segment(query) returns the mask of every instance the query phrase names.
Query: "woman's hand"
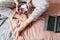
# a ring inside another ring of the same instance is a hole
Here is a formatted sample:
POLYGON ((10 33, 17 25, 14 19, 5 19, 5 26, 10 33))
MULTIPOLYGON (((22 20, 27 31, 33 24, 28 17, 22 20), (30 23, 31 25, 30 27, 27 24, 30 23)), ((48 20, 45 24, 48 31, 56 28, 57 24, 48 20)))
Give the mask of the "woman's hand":
MULTIPOLYGON (((15 14, 13 19, 10 19, 11 29, 12 30, 13 39, 16 39, 17 40, 17 37, 16 37, 17 32, 15 34, 14 32, 17 29, 22 26, 24 20, 25 21, 27 18, 26 15, 21 16, 21 15, 18 14, 17 13, 15 14)), ((17 31, 19 31, 17 30, 17 31)))
POLYGON ((21 32, 22 31, 28 26, 26 25, 28 25, 34 20, 30 18, 25 21, 19 23, 21 24, 15 29, 13 33, 14 33, 15 36, 18 40, 19 35, 21 32))
POLYGON ((26 27, 27 27, 27 26, 26 22, 19 21, 18 19, 10 19, 11 26, 12 34, 14 40, 18 40, 18 39, 20 36, 19 35, 22 30, 26 27))
POLYGON ((13 33, 18 40, 19 35, 21 32, 22 31, 27 27, 28 23, 24 22, 20 22, 22 21, 18 22, 21 24, 19 25, 18 26, 14 31, 13 33))

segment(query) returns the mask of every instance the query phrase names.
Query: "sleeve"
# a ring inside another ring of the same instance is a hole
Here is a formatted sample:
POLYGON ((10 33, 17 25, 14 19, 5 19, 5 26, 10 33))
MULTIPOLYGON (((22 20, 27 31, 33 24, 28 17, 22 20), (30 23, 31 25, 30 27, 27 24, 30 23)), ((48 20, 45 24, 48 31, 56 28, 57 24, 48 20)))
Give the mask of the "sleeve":
POLYGON ((44 13, 48 8, 49 7, 49 3, 46 1, 42 1, 44 0, 40 1, 40 4, 37 4, 40 6, 36 6, 34 10, 30 16, 29 17, 33 18, 33 20, 39 19, 37 18, 44 13))
POLYGON ((2 7, 2 9, 0 6, 0 14, 6 16, 6 17, 11 18, 14 16, 15 12, 14 11, 10 9, 5 7, 6 8, 2 7))

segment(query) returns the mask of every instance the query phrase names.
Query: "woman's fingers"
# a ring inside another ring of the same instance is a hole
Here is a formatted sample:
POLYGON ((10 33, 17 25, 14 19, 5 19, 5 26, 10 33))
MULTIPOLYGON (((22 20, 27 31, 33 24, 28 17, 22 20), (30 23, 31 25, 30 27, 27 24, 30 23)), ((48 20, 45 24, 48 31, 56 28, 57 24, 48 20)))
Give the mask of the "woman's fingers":
POLYGON ((19 24, 18 22, 17 26, 13 32, 14 35, 17 40, 19 35, 18 28, 20 27, 21 21, 19 21, 19 24))
POLYGON ((14 33, 13 31, 13 33, 16 39, 18 39, 19 35, 19 33, 17 29, 16 28, 14 33))
POLYGON ((15 36, 16 37, 18 37, 21 30, 20 27, 18 28, 16 28, 13 33, 15 36))
POLYGON ((18 28, 20 27, 21 21, 20 21, 17 19, 10 19, 11 26, 13 37, 15 39, 17 39, 19 35, 17 34, 19 33, 17 29, 18 28))
POLYGON ((16 28, 17 27, 20 25, 19 22, 19 20, 17 19, 10 19, 11 27, 11 28, 13 32, 16 28))
POLYGON ((18 39, 20 33, 25 27, 25 22, 23 22, 19 21, 20 26, 19 26, 15 29, 13 33, 16 38, 18 39))
POLYGON ((18 31, 19 34, 24 28, 24 26, 23 22, 22 22, 19 27, 14 30, 14 34, 18 31))
POLYGON ((19 24, 18 25, 19 21, 20 20, 14 19, 16 20, 12 20, 14 21, 13 24, 13 32, 19 24))

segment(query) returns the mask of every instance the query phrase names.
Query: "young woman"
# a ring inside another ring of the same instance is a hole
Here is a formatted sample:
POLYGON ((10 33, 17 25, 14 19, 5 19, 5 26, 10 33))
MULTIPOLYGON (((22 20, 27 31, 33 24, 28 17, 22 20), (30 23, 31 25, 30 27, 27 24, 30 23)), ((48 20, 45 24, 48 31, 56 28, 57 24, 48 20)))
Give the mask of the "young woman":
MULTIPOLYGON (((34 11, 32 13, 29 17, 28 19, 26 19, 26 21, 24 21, 23 23, 21 23, 22 25, 20 25, 20 27, 14 30, 14 34, 16 34, 17 37, 22 30, 27 27, 27 25, 29 25, 31 22, 35 20, 38 19, 39 16, 41 16, 48 9, 49 6, 49 4, 47 0, 20 0, 20 1, 26 1, 27 2, 28 8, 30 6, 30 4, 32 4, 34 8, 35 7, 34 11), (17 33, 17 34, 16 34, 17 33)), ((18 10, 17 9, 19 8, 17 7, 19 3, 19 0, 15 0, 15 3, 16 3, 16 10, 18 12, 18 10)))
MULTIPOLYGON (((10 19, 14 16, 15 12, 9 8, 13 8, 16 2, 16 11, 19 12, 17 11, 18 7, 17 7, 19 3, 19 0, 17 2, 17 0, 0 0, 0 14, 1 16, 0 17, 2 18, 4 18, 0 20, 0 24, 1 24, 1 20, 4 21, 6 19, 6 20, 6 21, 2 23, 4 24, 0 26, 0 37, 1 35, 0 39, 3 40, 12 40, 12 37, 9 35, 11 35, 10 26, 9 28, 10 24, 9 25, 8 21, 9 17, 10 19), (8 17, 7 20, 6 17, 7 17, 8 17), (2 17, 2 16, 3 16, 4 17, 2 17), (2 33, 2 31, 3 31, 3 32, 2 33)), ((32 3, 32 4, 35 8, 31 15, 30 15, 28 19, 26 19, 26 22, 25 20, 22 24, 21 22, 22 25, 18 28, 14 30, 14 34, 16 31, 18 33, 22 31, 28 24, 35 20, 41 15, 42 15, 42 13, 46 11, 49 6, 49 4, 47 0, 20 0, 21 1, 26 1, 28 6, 29 6, 30 2, 32 3)))

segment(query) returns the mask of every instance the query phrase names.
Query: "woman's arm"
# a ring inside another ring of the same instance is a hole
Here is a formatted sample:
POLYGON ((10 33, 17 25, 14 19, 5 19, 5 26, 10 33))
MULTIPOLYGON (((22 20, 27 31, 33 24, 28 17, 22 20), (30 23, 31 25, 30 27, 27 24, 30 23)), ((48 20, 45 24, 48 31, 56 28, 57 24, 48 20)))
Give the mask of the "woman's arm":
POLYGON ((32 13, 27 20, 28 24, 29 23, 37 19, 38 19, 39 15, 40 16, 48 9, 49 5, 48 1, 41 0, 43 1, 40 2, 40 6, 37 6, 32 13))
POLYGON ((34 20, 38 19, 39 15, 40 16, 48 9, 49 5, 48 1, 44 0, 41 0, 39 4, 37 6, 36 4, 33 6, 36 6, 34 10, 30 16, 28 16, 34 19, 34 20))
POLYGON ((46 11, 49 6, 49 3, 47 1, 41 0, 40 6, 37 6, 29 17, 30 18, 26 19, 27 20, 23 22, 21 26, 20 24, 20 27, 15 30, 14 33, 18 31, 18 33, 19 33, 27 27, 27 25, 28 25, 35 20, 46 11), (41 5, 41 3, 42 3, 42 4, 41 5))
POLYGON ((48 8, 49 7, 49 3, 46 1, 40 1, 43 3, 38 7, 36 7, 32 13, 26 21, 24 21, 24 22, 20 29, 19 30, 21 31, 28 25, 33 21, 37 19, 38 19, 38 17, 44 13, 48 8))

